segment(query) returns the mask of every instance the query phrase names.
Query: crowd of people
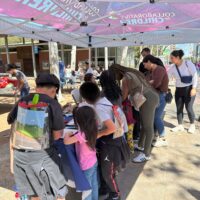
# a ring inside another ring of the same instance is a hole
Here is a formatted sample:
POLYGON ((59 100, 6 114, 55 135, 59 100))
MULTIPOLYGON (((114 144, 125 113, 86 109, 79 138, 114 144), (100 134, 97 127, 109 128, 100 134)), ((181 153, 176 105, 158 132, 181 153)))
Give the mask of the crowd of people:
MULTIPOLYGON (((186 107, 190 123, 189 133, 195 133, 195 117, 193 108, 198 80, 196 68, 192 62, 183 60, 184 52, 181 50, 176 50, 171 53, 171 60, 173 64, 167 73, 162 61, 151 54, 149 49, 145 48, 141 53, 144 58, 140 66, 139 71, 135 69, 125 67, 114 63, 109 69, 102 72, 99 78, 99 86, 96 82, 92 70, 88 69, 83 83, 79 89, 80 100, 73 111, 73 118, 77 132, 68 131, 64 133, 65 128, 62 109, 56 98, 60 85, 59 81, 53 74, 42 74, 37 76, 36 83, 36 90, 34 94, 24 95, 14 107, 8 116, 8 123, 13 124, 12 145, 14 152, 14 174, 17 187, 21 195, 25 194, 29 196, 34 200, 58 199, 63 200, 67 194, 67 186, 62 159, 60 159, 61 151, 61 146, 75 144, 75 150, 78 162, 91 188, 91 193, 84 199, 89 200, 98 200, 100 195, 107 195, 106 200, 119 200, 121 196, 116 177, 129 161, 134 150, 140 152, 136 155, 133 155, 132 162, 137 163, 142 163, 151 159, 151 152, 152 146, 157 147, 163 147, 168 145, 166 138, 166 133, 163 120, 165 107, 171 93, 169 91, 169 80, 172 76, 176 81, 175 103, 176 101, 178 126, 172 129, 173 132, 184 131, 183 120, 183 108, 186 107)), ((22 80, 22 76, 18 74, 19 80, 22 80)), ((13 73, 9 67, 10 73, 13 73)))

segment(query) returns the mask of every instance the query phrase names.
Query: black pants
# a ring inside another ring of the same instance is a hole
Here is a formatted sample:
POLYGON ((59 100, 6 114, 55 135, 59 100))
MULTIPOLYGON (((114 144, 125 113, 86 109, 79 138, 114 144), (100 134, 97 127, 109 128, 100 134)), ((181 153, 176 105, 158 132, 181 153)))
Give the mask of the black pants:
POLYGON ((109 193, 110 196, 119 196, 119 190, 115 175, 115 163, 114 152, 119 153, 117 149, 113 146, 106 145, 102 145, 100 150, 99 161, 100 167, 99 165, 100 171, 101 187, 102 189, 106 189, 109 193))
POLYGON ((178 88, 177 86, 175 94, 175 99, 177 110, 177 116, 178 124, 182 124, 183 123, 183 119, 184 113, 183 114, 184 104, 187 111, 189 119, 191 124, 194 123, 195 119, 195 115, 194 113, 193 106, 195 99, 196 96, 191 97, 190 94, 192 87, 193 86, 187 86, 189 87, 178 88))
POLYGON ((140 113, 133 108, 135 107, 132 107, 133 111, 133 116, 136 121, 135 126, 134 124, 133 137, 134 140, 138 139, 140 135, 140 131, 141 127, 139 126, 141 126, 140 121, 140 113))

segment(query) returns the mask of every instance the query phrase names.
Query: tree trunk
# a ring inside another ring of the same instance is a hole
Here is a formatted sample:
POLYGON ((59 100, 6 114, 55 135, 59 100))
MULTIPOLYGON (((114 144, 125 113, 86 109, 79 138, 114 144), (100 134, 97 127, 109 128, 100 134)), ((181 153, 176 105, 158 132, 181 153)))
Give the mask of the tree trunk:
MULTIPOLYGON (((53 74, 60 80, 59 71, 59 61, 58 50, 58 46, 56 42, 50 42, 48 43, 49 47, 49 57, 50 69, 50 73, 53 74)), ((59 90, 58 99, 61 100, 62 98, 61 89, 59 90)))

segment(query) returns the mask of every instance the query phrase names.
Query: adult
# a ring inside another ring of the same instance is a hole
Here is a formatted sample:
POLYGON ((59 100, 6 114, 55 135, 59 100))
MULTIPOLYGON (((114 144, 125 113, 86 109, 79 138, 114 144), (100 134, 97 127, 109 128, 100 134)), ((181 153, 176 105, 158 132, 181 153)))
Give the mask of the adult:
POLYGON ((167 90, 168 92, 168 87, 169 81, 166 69, 161 66, 157 65, 157 58, 151 55, 147 55, 143 60, 144 68, 151 72, 150 73, 147 77, 147 79, 151 85, 155 88, 159 95, 159 106, 156 108, 154 121, 154 125, 157 131, 158 131, 159 137, 155 143, 152 144, 157 147, 163 146, 167 146, 167 143, 165 137, 165 130, 164 125, 163 118, 162 118, 166 104, 166 99, 165 101, 167 90))
POLYGON ((154 134, 154 119, 156 107, 158 106, 159 101, 159 97, 157 93, 156 92, 146 80, 143 75, 143 74, 136 70, 129 68, 127 68, 117 64, 115 64, 110 67, 111 71, 115 73, 115 75, 118 80, 122 80, 122 89, 123 99, 126 99, 129 95, 132 100, 138 92, 141 93, 141 91, 146 99, 146 100, 141 106, 139 110, 141 119, 141 132, 139 141, 138 145, 138 149, 142 151, 138 156, 133 159, 133 162, 142 162, 147 161, 151 159, 150 155, 151 151, 151 146, 154 134))
MULTIPOLYGON (((146 76, 148 74, 149 70, 146 69, 142 61, 139 66, 139 71, 142 73, 146 76)), ((151 50, 148 48, 144 48, 143 50, 142 48, 141 54, 144 59, 147 55, 151 55, 151 50)), ((161 59, 156 57, 156 64, 160 66, 163 66, 164 68, 164 65, 161 59)))
POLYGON ((30 88, 26 77, 24 73, 19 70, 17 70, 17 66, 16 66, 12 64, 8 64, 7 67, 7 72, 11 74, 12 75, 16 76, 18 82, 15 93, 16 95, 19 91, 20 93, 20 97, 23 97, 28 95, 30 90, 30 88))
POLYGON ((86 74, 91 73, 93 74, 93 70, 91 66, 90 67, 89 62, 86 61, 85 63, 86 67, 86 74))
POLYGON ((171 53, 171 61, 173 64, 169 70, 168 73, 169 77, 171 77, 175 78, 176 82, 175 100, 177 109, 177 114, 178 126, 172 129, 173 132, 184 131, 183 120, 183 115, 184 104, 187 111, 190 122, 190 126, 188 130, 188 133, 194 133, 196 128, 194 123, 195 121, 195 114, 193 109, 193 105, 195 100, 196 94, 196 90, 198 82, 198 76, 197 71, 195 66, 191 61, 185 60, 183 58, 184 54, 183 50, 176 50, 171 53))
POLYGON ((11 140, 14 151, 14 175, 16 184, 19 191, 20 195, 28 195, 32 200, 47 199, 51 199, 64 200, 67 192, 66 180, 65 179, 60 168, 61 162, 60 158, 53 144, 62 137, 64 126, 65 128, 61 107, 58 102, 54 99, 59 89, 59 80, 52 74, 40 74, 36 80, 36 93, 30 94, 20 99, 8 116, 7 120, 9 124, 14 124, 13 132, 11 140))

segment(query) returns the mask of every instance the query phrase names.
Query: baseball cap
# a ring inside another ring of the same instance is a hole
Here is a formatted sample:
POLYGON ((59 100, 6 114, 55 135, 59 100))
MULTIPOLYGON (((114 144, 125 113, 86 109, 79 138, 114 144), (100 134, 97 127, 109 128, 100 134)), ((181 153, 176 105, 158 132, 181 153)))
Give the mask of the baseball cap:
POLYGON ((42 73, 38 75, 36 79, 36 85, 39 86, 54 86, 58 89, 57 90, 56 92, 58 93, 60 86, 60 82, 58 78, 53 74, 46 73, 42 73))

